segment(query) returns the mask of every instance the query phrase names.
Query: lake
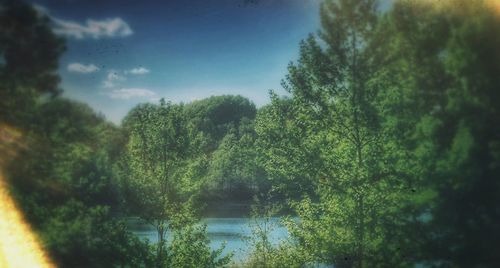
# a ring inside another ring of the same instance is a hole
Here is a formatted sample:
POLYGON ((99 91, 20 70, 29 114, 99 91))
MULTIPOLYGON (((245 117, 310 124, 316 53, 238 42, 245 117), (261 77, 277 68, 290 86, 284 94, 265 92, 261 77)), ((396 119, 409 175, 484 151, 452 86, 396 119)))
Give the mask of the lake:
MULTIPOLYGON (((224 242, 226 245, 223 254, 234 252, 233 260, 238 262, 244 260, 252 250, 251 246, 247 242, 245 238, 251 235, 252 225, 256 224, 255 221, 262 223, 263 219, 254 219, 243 217, 207 217, 202 219, 201 223, 207 225, 208 238, 210 239, 210 245, 213 250, 218 249, 224 242)), ((150 225, 143 223, 137 219, 130 219, 129 221, 132 232, 143 239, 147 239, 153 243, 157 242, 157 234, 155 229, 150 225)), ((278 244, 280 240, 285 240, 288 238, 289 234, 287 230, 281 223, 281 218, 276 217, 271 219, 274 227, 270 234, 270 238, 273 244, 278 244)), ((169 232, 166 237, 171 237, 169 232)))

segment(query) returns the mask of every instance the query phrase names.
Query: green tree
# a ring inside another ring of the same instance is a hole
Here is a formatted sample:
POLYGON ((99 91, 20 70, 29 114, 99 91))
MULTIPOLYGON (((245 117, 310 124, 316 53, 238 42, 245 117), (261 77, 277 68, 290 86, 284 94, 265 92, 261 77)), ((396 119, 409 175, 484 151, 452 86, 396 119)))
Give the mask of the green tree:
POLYGON ((7 175, 12 194, 18 202, 29 222, 40 237, 45 248, 57 264, 62 267, 112 267, 116 266, 133 267, 146 267, 151 259, 146 245, 128 231, 125 225, 111 216, 111 209, 115 209, 118 198, 113 188, 113 182, 116 178, 112 170, 111 155, 107 147, 103 133, 116 131, 116 128, 106 123, 87 106, 76 102, 57 98, 39 106, 33 116, 34 120, 30 125, 31 131, 26 134, 23 140, 24 146, 7 168, 7 175))
MULTIPOLYGON (((422 116, 420 127, 426 130, 426 135, 422 135, 418 142, 420 166, 426 169, 429 175, 424 182, 436 195, 426 203, 429 219, 423 227, 427 234, 421 249, 423 254, 422 259, 432 264, 456 266, 483 267, 499 265, 500 261, 494 249, 500 235, 496 223, 500 218, 496 205, 499 201, 498 196, 500 188, 495 178, 498 178, 498 127, 499 112, 497 107, 500 65, 498 60, 500 56, 498 49, 499 41, 491 36, 497 36, 500 30, 498 14, 489 6, 487 1, 457 1, 446 1, 442 7, 432 9, 435 17, 446 19, 444 24, 450 29, 445 43, 435 43, 441 50, 437 58, 443 67, 448 83, 444 83, 437 77, 427 77, 427 82, 441 88, 441 102, 434 106, 433 113, 422 116), (425 147, 425 154, 421 152, 425 147)), ((428 26, 427 31, 431 32, 435 30, 428 26)))
POLYGON ((436 166, 438 178, 442 178, 436 185, 441 198, 433 212, 433 234, 444 234, 437 243, 439 248, 437 257, 443 259, 450 258, 452 265, 471 266, 494 266, 500 264, 500 258, 494 249, 498 244, 500 233, 498 225, 500 214, 498 207, 500 200, 500 185, 498 181, 500 174, 500 110, 498 106, 500 99, 499 91, 500 85, 500 40, 494 37, 500 35, 500 18, 497 12, 484 1, 474 1, 470 2, 456 1, 463 6, 457 8, 451 18, 453 33, 446 48, 447 54, 444 60, 447 73, 454 80, 446 93, 446 104, 443 115, 440 119, 442 123, 437 130, 440 158, 436 166))
POLYGON ((396 232, 398 237, 406 237, 404 244, 406 257, 435 266, 493 266, 500 262, 493 249, 499 234, 493 222, 498 222, 499 215, 495 209, 499 188, 492 178, 498 175, 497 141, 498 111, 494 103, 498 101, 498 94, 494 89, 498 87, 498 40, 490 38, 497 35, 499 29, 498 16, 487 1, 452 1, 442 1, 439 5, 423 2, 397 1, 379 28, 383 53, 378 54, 382 63, 377 71, 375 83, 386 89, 383 98, 384 115, 387 127, 391 129, 396 138, 394 142, 405 148, 405 162, 397 161, 395 167, 408 175, 413 193, 410 200, 399 213, 403 227, 396 232))
MULTIPOLYGON (((291 95, 291 99, 281 99, 271 94, 272 105, 258 116, 256 124, 266 167, 272 178, 285 181, 281 188, 296 184, 295 188, 309 195, 293 205, 300 219, 299 223, 289 222, 291 234, 297 238, 299 247, 313 257, 316 262, 345 266, 367 267, 377 264, 376 256, 384 248, 385 230, 394 227, 392 223, 401 203, 405 198, 405 176, 395 169, 392 164, 400 149, 389 142, 394 138, 385 127, 381 116, 379 95, 381 90, 372 80, 378 64, 373 52, 377 47, 375 32, 378 26, 378 16, 374 1, 325 1, 321 7, 322 30, 317 37, 311 36, 301 44, 300 58, 296 64, 290 64, 289 73, 283 85, 291 95)), ((395 258, 384 263, 402 263, 402 259, 395 258)))
POLYGON ((249 244, 252 246, 253 250, 248 258, 251 265, 261 267, 274 267, 276 249, 271 240, 271 232, 276 228, 278 223, 274 217, 276 216, 280 209, 279 205, 273 204, 269 194, 268 195, 254 196, 254 203, 252 206, 251 217, 252 221, 250 225, 252 229, 252 234, 247 239, 249 244))
POLYGON ((258 154, 255 148, 256 135, 254 129, 253 123, 256 113, 255 105, 251 101, 241 96, 224 95, 220 96, 214 96, 201 100, 186 104, 185 111, 192 155, 204 155, 208 161, 208 172, 203 178, 205 186, 201 199, 213 204, 222 200, 229 200, 239 202, 249 202, 255 192, 269 187, 264 170, 256 161, 258 154))
POLYGON ((36 12, 32 6, 21 1, 6 0, 0 2, 0 120, 17 125, 24 125, 28 122, 29 116, 33 114, 33 110, 39 96, 45 94, 56 96, 60 91, 58 84, 60 79, 57 73, 58 61, 65 48, 65 42, 51 31, 49 18, 36 12))
POLYGON ((180 229, 179 229, 174 232, 172 241, 168 248, 168 252, 167 267, 187 267, 191 268, 204 267, 210 268, 221 267, 227 267, 233 254, 228 254, 222 257, 222 253, 224 246, 214 251, 211 251, 205 225, 188 225, 180 229))
POLYGON ((255 149, 256 137, 253 125, 253 121, 247 118, 242 118, 239 129, 231 128, 221 141, 217 149, 213 153, 210 162, 208 173, 207 183, 210 187, 208 190, 218 198, 242 201, 248 201, 255 194, 259 191, 265 191, 269 187, 266 181, 266 176, 264 171, 257 161, 258 153, 255 149))
POLYGON ((192 152, 200 153, 199 148, 192 146, 199 144, 191 141, 187 126, 187 122, 183 105, 175 105, 161 100, 159 105, 145 104, 137 106, 127 116, 124 121, 124 127, 128 135, 127 149, 123 159, 122 166, 123 182, 127 201, 131 211, 155 227, 158 235, 155 254, 157 267, 170 266, 178 267, 182 262, 186 261, 185 267, 195 267, 204 262, 209 267, 226 264, 229 257, 220 257, 222 250, 210 252, 204 230, 193 226, 196 222, 195 203, 200 191, 207 168, 207 161, 203 154, 196 155, 192 152), (173 231, 173 239, 171 243, 167 243, 167 230, 173 231))
POLYGON ((238 129, 243 118, 253 119, 255 118, 256 110, 255 105, 246 98, 241 96, 225 95, 220 96, 214 96, 187 104, 185 108, 186 110, 186 116, 192 129, 198 133, 202 133, 209 139, 208 148, 204 148, 210 151, 215 150, 222 139, 232 127, 238 129))
POLYGON ((157 250, 156 254, 158 268, 164 262, 166 237, 168 221, 173 219, 175 215, 180 214, 182 204, 187 200, 182 195, 180 181, 182 175, 181 170, 185 166, 187 151, 186 129, 184 127, 184 119, 182 115, 182 107, 166 103, 162 100, 161 105, 141 105, 133 109, 124 120, 124 126, 128 134, 128 141, 124 164, 125 170, 123 175, 128 175, 125 182, 130 194, 128 199, 129 204, 140 217, 156 228, 158 235, 157 250))

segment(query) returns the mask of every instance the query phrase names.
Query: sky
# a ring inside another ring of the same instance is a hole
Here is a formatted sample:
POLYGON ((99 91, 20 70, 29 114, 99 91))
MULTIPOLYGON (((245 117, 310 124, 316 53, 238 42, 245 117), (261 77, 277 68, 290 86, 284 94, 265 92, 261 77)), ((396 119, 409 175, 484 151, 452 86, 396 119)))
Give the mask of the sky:
POLYGON ((85 102, 117 125, 130 109, 139 103, 156 102, 161 98, 175 102, 188 102, 214 95, 237 94, 247 97, 259 107, 269 102, 269 89, 275 90, 279 94, 286 94, 279 83, 286 76, 288 63, 298 58, 300 41, 319 29, 319 0, 179 0, 157 1, 121 0, 95 1, 88 0, 32 0, 35 7, 52 18, 54 32, 66 38, 67 50, 60 60, 59 72, 62 79, 61 87, 64 91, 63 96, 85 102))

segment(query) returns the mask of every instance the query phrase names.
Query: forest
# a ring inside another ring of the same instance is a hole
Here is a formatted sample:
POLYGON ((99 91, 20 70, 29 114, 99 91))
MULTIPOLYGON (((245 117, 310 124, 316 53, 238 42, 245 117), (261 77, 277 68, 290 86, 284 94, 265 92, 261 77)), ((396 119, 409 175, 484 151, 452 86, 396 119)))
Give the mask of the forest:
POLYGON ((85 104, 62 96, 57 70, 60 58, 66 49, 65 40, 51 30, 49 17, 39 15, 31 5, 17 1, 2 1, 0 5, 0 147, 2 153, 0 166, 11 193, 53 262, 60 267, 500 267, 500 229, 500 12, 498 2, 482 0, 394 1, 388 10, 380 11, 375 0, 324 0, 320 8, 321 28, 302 39, 298 60, 290 62, 282 83, 286 96, 269 91, 270 103, 259 108, 247 98, 237 95, 222 95, 180 104, 164 99, 154 103, 142 103, 130 110, 118 126, 85 104), (236 261, 221 249, 210 248, 206 227, 199 219, 218 204, 231 202, 249 204, 248 216, 267 219, 279 216, 290 237, 278 244, 270 242, 268 226, 255 225, 250 240, 252 250, 244 261, 236 261), (130 229, 125 219, 132 216, 137 217, 154 228, 158 238, 156 243, 138 238, 130 229), (22 133, 16 143, 5 141, 8 132, 22 133))

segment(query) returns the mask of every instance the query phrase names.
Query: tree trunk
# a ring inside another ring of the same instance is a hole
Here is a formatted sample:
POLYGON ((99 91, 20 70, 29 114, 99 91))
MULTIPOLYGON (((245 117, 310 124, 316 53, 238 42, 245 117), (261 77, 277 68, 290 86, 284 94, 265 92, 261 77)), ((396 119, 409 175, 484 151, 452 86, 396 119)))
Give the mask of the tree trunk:
POLYGON ((362 194, 359 197, 358 210, 359 208, 359 227, 358 248, 358 252, 357 254, 359 259, 358 262, 358 267, 361 268, 365 265, 363 265, 364 257, 364 228, 365 230, 364 223, 364 198, 362 194))
POLYGON ((163 223, 161 223, 157 225, 158 240, 157 245, 157 266, 158 268, 163 267, 164 254, 165 236, 165 228, 163 223))

